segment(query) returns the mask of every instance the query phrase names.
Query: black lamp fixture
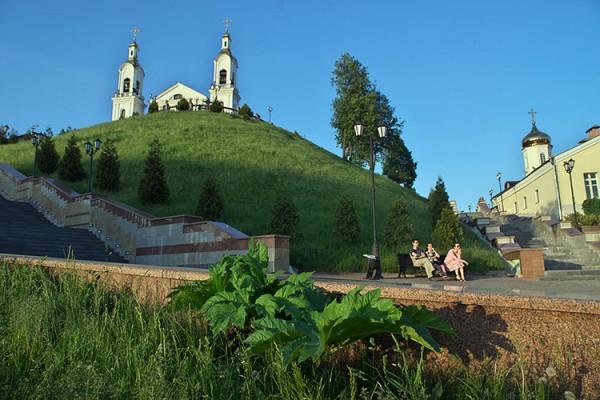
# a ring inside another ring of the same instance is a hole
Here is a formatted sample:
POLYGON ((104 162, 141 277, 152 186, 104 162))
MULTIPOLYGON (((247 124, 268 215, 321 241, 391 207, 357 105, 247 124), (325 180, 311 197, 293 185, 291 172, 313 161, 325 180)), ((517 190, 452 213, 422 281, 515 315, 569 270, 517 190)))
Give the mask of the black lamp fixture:
POLYGON ((497 174, 497 177, 499 185, 499 190, 501 205, 502 210, 500 211, 504 211, 504 207, 503 203, 502 192, 501 179, 502 175, 499 171, 497 174))
MULTIPOLYGON (((369 135, 370 155, 370 163, 372 190, 372 201, 373 235, 373 242, 372 253, 375 258, 375 269, 377 273, 373 279, 377 279, 381 278, 381 269, 379 264, 380 262, 379 246, 377 242, 376 223, 376 208, 375 185, 374 177, 375 157, 373 146, 373 139, 374 135, 369 135)), ((354 126, 356 136, 360 138, 363 137, 364 130, 364 126, 359 120, 354 126)), ((376 132, 379 138, 386 138, 388 127, 382 124, 377 127, 376 132)))
POLYGON ((491 188, 489 191, 490 201, 490 205, 493 206, 493 201, 492 203, 493 196, 492 198, 493 194, 493 190, 491 188))
POLYGON ((563 163, 565 170, 569 175, 570 185, 572 197, 572 201, 574 214, 574 223, 576 228, 578 228, 578 225, 576 207, 572 178, 572 172, 574 168, 575 164, 575 160, 571 159, 563 163))
POLYGON ((92 144, 88 141, 84 144, 85 146, 86 153, 90 155, 90 164, 89 168, 88 185, 88 192, 91 192, 91 181, 92 177, 93 161, 93 155, 100 149, 101 145, 101 140, 98 138, 94 140, 94 144, 92 148, 92 144))
POLYGON ((39 133, 35 132, 35 127, 36 126, 32 127, 30 134, 31 136, 32 145, 35 146, 34 160, 33 171, 33 176, 35 179, 36 175, 37 157, 39 143, 41 142, 44 136, 42 133, 39 133))

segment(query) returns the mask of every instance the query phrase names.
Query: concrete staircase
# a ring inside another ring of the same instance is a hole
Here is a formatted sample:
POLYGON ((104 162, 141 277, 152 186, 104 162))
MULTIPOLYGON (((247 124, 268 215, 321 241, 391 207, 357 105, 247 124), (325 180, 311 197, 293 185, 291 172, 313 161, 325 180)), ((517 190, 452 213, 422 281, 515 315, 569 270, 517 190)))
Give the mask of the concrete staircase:
POLYGON ((555 230, 548 224, 539 220, 525 217, 513 216, 503 216, 500 231, 507 236, 514 236, 514 241, 524 248, 542 248, 544 257, 545 276, 538 279, 543 280, 565 280, 600 279, 600 252, 591 245, 585 242, 585 238, 577 231, 573 230, 566 232, 555 230))
POLYGON ((47 219, 28 203, 9 201, 0 196, 0 253, 31 256, 44 256, 58 258, 65 258, 69 257, 79 260, 101 261, 105 262, 126 263, 127 261, 110 248, 106 248, 104 243, 87 231, 82 229, 59 227, 53 225, 47 219))

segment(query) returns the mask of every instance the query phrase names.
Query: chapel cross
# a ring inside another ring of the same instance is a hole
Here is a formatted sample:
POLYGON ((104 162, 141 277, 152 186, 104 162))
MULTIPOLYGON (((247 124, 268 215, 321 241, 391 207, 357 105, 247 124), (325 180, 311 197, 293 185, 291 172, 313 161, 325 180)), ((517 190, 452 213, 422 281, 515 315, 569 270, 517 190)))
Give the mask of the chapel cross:
POLYGON ((532 124, 535 125, 534 115, 538 112, 535 112, 533 109, 533 108, 527 113, 531 115, 532 120, 532 124))
POLYGON ((222 22, 224 22, 226 26, 226 32, 228 32, 228 30, 229 24, 233 21, 228 18, 224 18, 226 19, 222 22))
POLYGON ((131 31, 133 34, 134 35, 133 40, 135 43, 137 34, 140 30, 140 29, 136 27, 137 28, 132 29, 131 31))

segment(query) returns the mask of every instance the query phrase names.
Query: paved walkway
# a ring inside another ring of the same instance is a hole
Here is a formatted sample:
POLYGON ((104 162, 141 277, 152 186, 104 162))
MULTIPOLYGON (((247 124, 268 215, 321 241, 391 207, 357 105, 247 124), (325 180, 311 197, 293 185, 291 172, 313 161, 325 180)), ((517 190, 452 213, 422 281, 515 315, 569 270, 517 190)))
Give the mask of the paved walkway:
POLYGON ((457 281, 452 278, 444 281, 436 277, 434 281, 430 281, 425 277, 419 277, 397 278, 397 274, 383 273, 384 279, 376 281, 365 280, 365 273, 348 273, 336 275, 324 273, 317 273, 312 276, 313 280, 328 280, 356 282, 356 285, 396 286, 407 288, 427 289, 471 293, 500 294, 533 297, 542 297, 600 301, 600 280, 585 280, 541 281, 534 279, 509 277, 501 272, 494 272, 484 275, 467 274, 467 281, 463 282, 457 281))

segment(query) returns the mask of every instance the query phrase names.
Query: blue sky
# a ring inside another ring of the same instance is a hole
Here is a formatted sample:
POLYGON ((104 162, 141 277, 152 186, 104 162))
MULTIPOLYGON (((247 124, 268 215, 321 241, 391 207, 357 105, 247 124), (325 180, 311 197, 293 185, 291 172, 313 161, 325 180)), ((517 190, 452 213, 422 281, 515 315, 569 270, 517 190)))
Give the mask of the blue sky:
POLYGON ((397 117, 405 122, 403 138, 418 164, 415 187, 418 193, 426 197, 440 175, 444 180, 451 199, 457 200, 460 210, 476 204, 479 196, 489 197, 488 190, 498 191, 497 172, 502 172, 503 181, 523 178, 521 140, 531 129, 530 109, 535 108, 537 128, 551 136, 555 155, 576 145, 591 125, 600 124, 600 51, 600 0, 576 0, 568 2, 558 0, 496 1, 477 0, 383 1, 211 1, 42 1, 0 0, 0 124, 7 124, 24 134, 34 123, 44 130, 49 126, 56 132, 67 126, 82 128, 111 120, 111 97, 117 88, 118 68, 125 61, 134 26, 138 28, 139 60, 146 73, 144 95, 155 94, 178 81, 207 94, 212 79, 213 59, 218 54, 226 16, 230 20, 231 48, 239 63, 237 82, 243 102, 267 119, 267 106, 273 106, 272 122, 295 132, 339 156, 330 122, 332 101, 335 93, 329 82, 336 60, 347 51, 369 69, 370 77, 395 108, 397 117))

